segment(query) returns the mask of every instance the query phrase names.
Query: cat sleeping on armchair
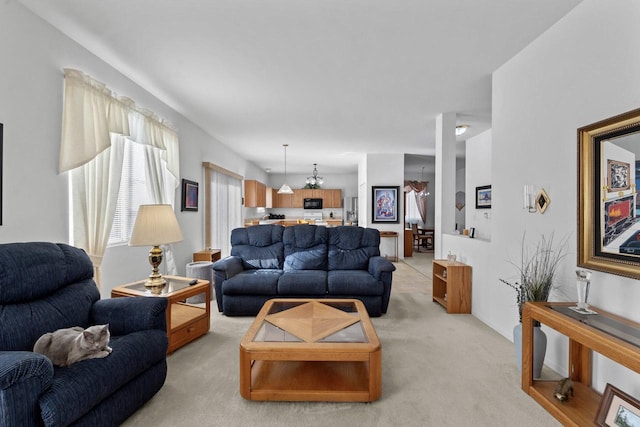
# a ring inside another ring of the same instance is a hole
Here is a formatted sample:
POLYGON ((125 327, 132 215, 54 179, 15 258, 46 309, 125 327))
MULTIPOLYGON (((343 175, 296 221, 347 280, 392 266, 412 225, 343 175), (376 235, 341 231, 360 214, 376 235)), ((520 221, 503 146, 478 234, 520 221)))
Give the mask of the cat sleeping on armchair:
POLYGON ((68 366, 78 361, 95 358, 103 358, 107 356, 111 353, 112 349, 108 346, 110 335, 108 328, 109 324, 92 326, 86 329, 77 326, 71 328, 61 329, 42 335, 36 342, 32 351, 45 355, 51 360, 54 365, 62 367, 68 366))

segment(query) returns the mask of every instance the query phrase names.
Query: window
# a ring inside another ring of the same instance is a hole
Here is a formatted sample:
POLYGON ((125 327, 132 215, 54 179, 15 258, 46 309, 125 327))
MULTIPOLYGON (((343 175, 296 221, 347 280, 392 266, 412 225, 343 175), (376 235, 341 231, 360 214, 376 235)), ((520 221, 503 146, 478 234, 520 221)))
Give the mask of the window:
POLYGON ((122 172, 114 219, 108 242, 108 247, 123 245, 128 243, 136 217, 139 205, 148 204, 152 203, 151 199, 148 193, 145 169, 145 159, 144 146, 128 139, 125 139, 125 143, 122 172))
POLYGON ((421 217, 416 201, 416 192, 412 190, 413 191, 405 192, 405 222, 410 223, 417 223, 421 222, 421 217))

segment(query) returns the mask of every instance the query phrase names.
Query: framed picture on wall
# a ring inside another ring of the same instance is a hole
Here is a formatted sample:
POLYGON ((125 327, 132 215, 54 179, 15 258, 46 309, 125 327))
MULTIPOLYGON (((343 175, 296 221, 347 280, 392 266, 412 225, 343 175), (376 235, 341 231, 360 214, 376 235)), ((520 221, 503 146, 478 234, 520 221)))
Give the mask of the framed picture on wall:
POLYGON ((388 186, 372 186, 372 223, 399 223, 399 206, 398 202, 399 186, 390 187, 388 186))
POLYGON ((190 180, 182 179, 182 200, 181 211, 198 211, 198 183, 190 180))
POLYGON ((492 204, 492 192, 491 185, 486 185, 484 186, 476 187, 476 209, 490 209, 492 204))

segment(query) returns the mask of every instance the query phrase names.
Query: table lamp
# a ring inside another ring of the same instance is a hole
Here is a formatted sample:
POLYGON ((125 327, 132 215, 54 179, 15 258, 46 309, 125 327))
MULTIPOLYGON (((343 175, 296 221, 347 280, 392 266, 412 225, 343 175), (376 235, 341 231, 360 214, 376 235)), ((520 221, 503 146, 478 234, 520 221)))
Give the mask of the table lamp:
POLYGON ((165 204, 158 204, 154 205, 140 205, 129 243, 130 246, 153 246, 149 253, 149 261, 153 268, 148 280, 145 282, 145 286, 152 287, 162 286, 166 284, 166 280, 159 274, 159 266, 162 262, 163 252, 159 245, 173 243, 183 241, 183 236, 173 209, 171 205, 165 204))

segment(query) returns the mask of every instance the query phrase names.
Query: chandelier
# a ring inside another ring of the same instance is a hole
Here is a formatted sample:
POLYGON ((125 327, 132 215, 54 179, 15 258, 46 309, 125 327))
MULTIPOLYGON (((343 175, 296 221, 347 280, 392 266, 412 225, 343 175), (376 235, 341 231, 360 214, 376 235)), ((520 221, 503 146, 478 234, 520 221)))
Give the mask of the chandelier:
POLYGON ((305 183, 306 184, 304 188, 311 189, 316 189, 320 188, 320 185, 324 184, 324 182, 323 177, 319 176, 318 177, 317 164, 314 163, 314 170, 313 168, 312 176, 306 178, 305 183))
POLYGON ((424 167, 425 169, 424 165, 422 168, 421 179, 422 177, 421 184, 424 184, 424 186, 422 190, 418 193, 418 196, 423 199, 428 198, 426 197, 431 194, 428 192, 427 191, 427 184, 425 180, 424 182, 424 167))

